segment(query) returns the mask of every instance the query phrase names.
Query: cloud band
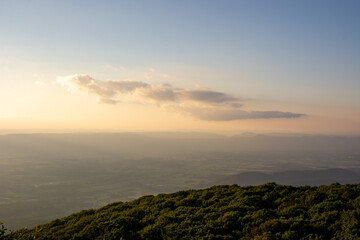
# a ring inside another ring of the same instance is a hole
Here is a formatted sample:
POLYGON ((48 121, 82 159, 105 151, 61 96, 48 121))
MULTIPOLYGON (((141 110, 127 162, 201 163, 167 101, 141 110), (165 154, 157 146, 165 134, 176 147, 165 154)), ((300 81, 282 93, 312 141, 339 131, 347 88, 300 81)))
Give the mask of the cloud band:
POLYGON ((88 75, 84 74, 70 75, 72 76, 58 77, 57 82, 65 86, 71 91, 79 91, 88 93, 97 97, 100 103, 112 104, 116 104, 120 102, 125 103, 131 101, 140 101, 145 103, 161 105, 171 109, 187 113, 201 120, 214 121, 226 121, 244 119, 260 119, 283 118, 297 118, 305 115, 304 114, 276 111, 246 111, 241 109, 242 106, 241 99, 222 92, 205 89, 187 89, 175 88, 168 84, 154 85, 140 81, 99 81, 94 79, 88 75))

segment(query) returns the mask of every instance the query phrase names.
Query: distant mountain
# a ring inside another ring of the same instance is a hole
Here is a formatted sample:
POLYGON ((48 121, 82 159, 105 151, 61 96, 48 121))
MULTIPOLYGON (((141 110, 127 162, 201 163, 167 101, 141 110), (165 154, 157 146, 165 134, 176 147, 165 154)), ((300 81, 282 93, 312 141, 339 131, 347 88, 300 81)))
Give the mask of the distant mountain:
POLYGON ((255 172, 246 172, 233 175, 221 179, 216 182, 223 184, 238 184, 242 186, 251 185, 258 185, 263 184, 269 182, 275 182, 279 184, 293 185, 294 186, 307 185, 314 186, 325 185, 337 182, 343 184, 356 183, 360 182, 360 173, 353 171, 338 168, 338 169, 313 170, 293 171, 284 171, 271 173, 255 172))
POLYGON ((157 138, 179 139, 214 139, 225 138, 225 136, 213 133, 205 132, 141 132, 139 133, 133 133, 143 136, 145 136, 157 138))
POLYGON ((36 239, 41 240, 51 240, 90 239, 94 240, 145 239, 266 239, 360 239, 360 184, 348 185, 333 184, 328 186, 314 187, 305 186, 301 187, 286 186, 270 183, 265 185, 253 187, 225 186, 215 186, 207 189, 182 191, 171 194, 160 194, 156 196, 145 196, 133 201, 113 203, 97 210, 85 210, 61 219, 57 219, 47 224, 38 226, 32 229, 22 229, 14 232, 4 237, 5 240, 15 239, 20 240, 36 239))
POLYGON ((243 132, 245 133, 237 134, 232 136, 233 138, 246 137, 255 137, 259 135, 260 134, 258 134, 251 132, 243 132))
POLYGON ((70 133, 66 134, 22 134, 0 135, 0 153, 5 154, 19 153, 30 156, 37 155, 56 156, 56 157, 73 155, 84 157, 115 155, 129 156, 140 155, 147 157, 164 154, 204 153, 219 152, 233 153, 256 152, 271 152, 275 153, 288 152, 297 152, 302 154, 311 152, 326 153, 359 153, 360 145, 360 137, 315 136, 274 136, 258 135, 251 137, 224 137, 216 134, 198 133, 70 133))

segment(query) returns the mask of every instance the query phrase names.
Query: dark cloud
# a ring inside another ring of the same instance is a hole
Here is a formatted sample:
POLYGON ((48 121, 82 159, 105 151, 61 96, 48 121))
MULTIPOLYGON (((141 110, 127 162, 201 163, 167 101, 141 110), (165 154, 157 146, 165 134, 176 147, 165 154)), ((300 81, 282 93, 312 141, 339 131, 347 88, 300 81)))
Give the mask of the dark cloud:
POLYGON ((186 90, 188 91, 183 91, 183 93, 184 97, 190 100, 198 101, 200 102, 217 103, 232 102, 240 100, 237 98, 224 93, 214 91, 206 90, 186 90))
POLYGON ((152 85, 144 82, 136 81, 98 81, 87 75, 74 75, 57 78, 60 84, 68 86, 69 89, 82 91, 97 96, 100 103, 113 104, 119 103, 121 98, 125 96, 131 96, 133 100, 140 100, 144 102, 153 103, 163 105, 169 105, 171 109, 175 109, 182 112, 185 112, 197 118, 208 121, 226 121, 244 119, 259 119, 282 118, 297 118, 305 115, 304 114, 276 111, 246 111, 241 109, 242 106, 241 99, 222 92, 214 91, 210 90, 188 89, 175 88, 168 84, 156 85, 152 85))
POLYGON ((106 81, 108 82, 104 82, 104 83, 107 87, 115 90, 119 92, 120 93, 126 94, 134 92, 137 89, 150 87, 150 85, 146 83, 137 81, 106 81))
POLYGON ((209 109, 201 108, 189 108, 184 111, 189 113, 193 116, 200 119, 210 121, 227 121, 245 119, 260 119, 283 118, 295 118, 299 117, 304 116, 304 114, 300 114, 288 112, 274 111, 247 111, 236 109, 219 109, 213 108, 209 109))
POLYGON ((145 91, 143 96, 150 99, 154 100, 160 103, 163 102, 173 102, 177 100, 179 94, 172 89, 164 87, 153 87, 153 88, 147 91, 145 91))
POLYGON ((290 112, 272 111, 251 111, 253 112, 249 112, 249 118, 255 118, 253 119, 260 118, 296 118, 301 117, 306 115, 304 114, 294 113, 290 112))

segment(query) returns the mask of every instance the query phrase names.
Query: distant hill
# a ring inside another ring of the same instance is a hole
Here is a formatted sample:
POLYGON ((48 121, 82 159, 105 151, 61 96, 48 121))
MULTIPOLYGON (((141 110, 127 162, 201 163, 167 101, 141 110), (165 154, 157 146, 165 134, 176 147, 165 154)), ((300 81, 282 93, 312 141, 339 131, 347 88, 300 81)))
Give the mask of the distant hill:
POLYGON ((138 132, 140 133, 133 133, 141 136, 145 136, 157 138, 177 139, 214 139, 225 138, 225 136, 213 133, 205 132, 138 132))
POLYGON ((360 184, 346 185, 334 184, 327 186, 312 187, 308 186, 298 187, 286 186, 270 183, 259 186, 240 187, 236 185, 215 186, 207 189, 182 191, 171 194, 160 194, 156 196, 145 196, 130 202, 120 202, 111 204, 97 210, 85 210, 61 219, 57 219, 47 224, 31 229, 22 229, 5 236, 5 239, 35 239, 39 240, 52 239, 162 239, 360 239, 360 184))
POLYGON ((343 184, 346 184, 360 182, 360 172, 357 172, 357 168, 352 171, 338 168, 336 169, 313 170, 291 171, 284 171, 271 173, 255 172, 247 172, 231 175, 223 178, 217 181, 218 184, 238 184, 243 186, 250 185, 258 185, 263 184, 269 182, 275 182, 279 184, 283 184, 296 186, 307 185, 313 186, 324 185, 330 184, 336 182, 343 184))
POLYGON ((360 145, 360 137, 318 136, 274 136, 246 134, 243 136, 226 137, 219 135, 208 133, 193 133, 188 133, 78 133, 56 134, 20 134, 0 135, 0 152, 5 155, 8 154, 17 154, 21 153, 25 156, 45 156, 66 157, 70 155, 82 157, 107 156, 137 156, 141 155, 145 157, 156 156, 163 154, 173 154, 215 152, 239 153, 250 152, 259 152, 274 153, 285 152, 307 153, 311 152, 324 153, 359 153, 360 145))

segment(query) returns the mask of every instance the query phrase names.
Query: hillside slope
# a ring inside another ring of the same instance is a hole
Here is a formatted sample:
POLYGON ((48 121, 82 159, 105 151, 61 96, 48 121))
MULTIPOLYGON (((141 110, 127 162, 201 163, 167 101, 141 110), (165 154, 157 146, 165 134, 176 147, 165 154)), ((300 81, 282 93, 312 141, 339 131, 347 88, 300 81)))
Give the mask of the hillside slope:
POLYGON ((26 229, 19 230, 6 236, 5 239, 36 239, 40 240, 51 239, 192 239, 360 239, 360 184, 346 185, 334 184, 327 186, 311 187, 307 186, 299 187, 286 186, 270 183, 259 186, 240 187, 236 185, 215 186, 207 189, 182 191, 171 194, 162 194, 155 196, 145 196, 133 201, 124 203, 120 202, 111 204, 97 210, 85 210, 61 219, 57 219, 49 223, 30 230, 26 229))

